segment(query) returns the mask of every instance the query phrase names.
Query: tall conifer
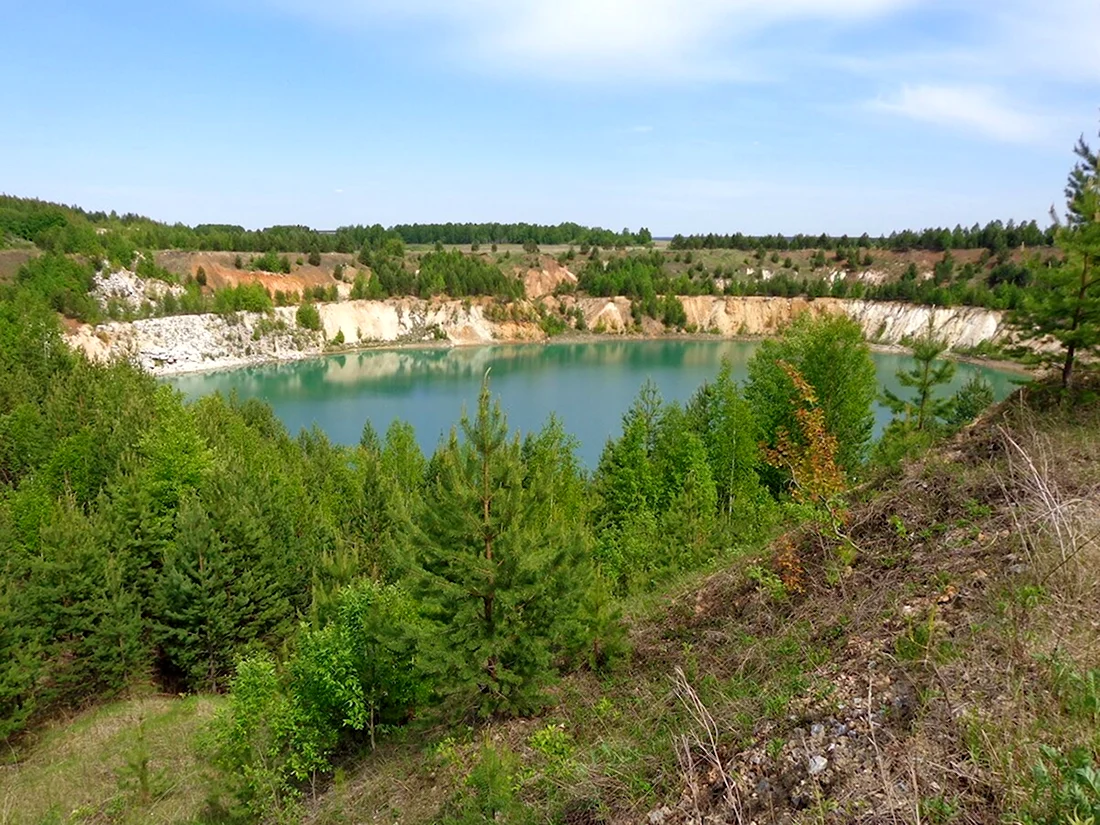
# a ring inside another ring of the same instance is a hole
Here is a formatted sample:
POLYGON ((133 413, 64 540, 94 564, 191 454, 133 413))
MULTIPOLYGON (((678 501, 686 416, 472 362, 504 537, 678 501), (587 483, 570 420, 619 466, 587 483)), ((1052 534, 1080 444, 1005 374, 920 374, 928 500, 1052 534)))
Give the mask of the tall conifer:
POLYGON ((499 404, 491 402, 487 377, 481 388, 476 419, 462 418, 462 440, 455 431, 433 461, 436 471, 427 492, 419 548, 420 593, 426 615, 441 626, 428 652, 428 665, 436 671, 443 690, 462 705, 480 715, 530 712, 541 703, 541 688, 552 678, 555 649, 565 627, 573 623, 585 590, 577 578, 584 547, 575 531, 565 530, 560 520, 547 519, 538 511, 546 493, 543 472, 530 477, 527 488, 519 441, 509 436, 499 404))

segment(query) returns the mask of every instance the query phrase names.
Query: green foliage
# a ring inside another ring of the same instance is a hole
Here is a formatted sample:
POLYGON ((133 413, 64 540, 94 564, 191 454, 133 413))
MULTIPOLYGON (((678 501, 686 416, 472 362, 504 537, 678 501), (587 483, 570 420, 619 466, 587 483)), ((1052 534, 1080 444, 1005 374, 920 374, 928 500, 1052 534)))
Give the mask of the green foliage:
MULTIPOLYGON (((749 379, 745 389, 745 398, 753 410, 765 443, 771 447, 776 446, 778 432, 782 429, 793 434, 800 432, 795 413, 799 406, 796 388, 781 366, 781 362, 791 365, 812 387, 823 411, 826 429, 839 441, 839 463, 849 473, 854 472, 864 460, 873 429, 873 405, 876 394, 877 380, 869 349, 858 324, 843 316, 824 316, 816 318, 805 312, 779 338, 763 341, 748 364, 749 379)), ((775 485, 779 480, 772 478, 769 483, 775 485)))
POLYGON ((291 270, 291 266, 289 258, 285 255, 280 256, 274 251, 268 251, 261 255, 252 259, 250 263, 251 268, 257 270, 275 273, 289 274, 291 270))
POLYGON ((304 302, 298 306, 296 313, 296 321, 299 327, 318 332, 321 328, 321 320, 319 312, 314 304, 308 302, 304 302))
POLYGON ((481 746, 477 761, 464 782, 464 790, 455 796, 445 807, 441 825, 481 825, 488 822, 512 823, 516 825, 533 821, 534 817, 525 809, 517 794, 522 767, 517 756, 506 748, 498 748, 487 740, 481 746))
POLYGON ((682 302, 675 294, 666 294, 662 300, 661 315, 662 323, 669 327, 683 328, 687 323, 687 316, 682 302))
POLYGON ((466 255, 458 250, 430 252, 421 258, 416 292, 422 297, 430 297, 443 294, 453 297, 461 297, 477 295, 491 295, 507 298, 518 298, 523 296, 523 285, 521 280, 506 275, 498 268, 478 256, 466 255))
POLYGON ((98 305, 88 293, 92 286, 93 272, 91 267, 59 254, 48 253, 29 260, 19 271, 16 278, 16 286, 24 293, 41 297, 55 312, 85 322, 93 322, 98 320, 100 312, 98 305))
POLYGON ((442 692, 452 698, 460 709, 482 715, 531 712, 545 700, 540 689, 554 677, 554 658, 574 632, 589 583, 583 540, 577 524, 543 510, 552 480, 543 473, 528 474, 518 441, 509 439, 499 404, 491 403, 487 380, 483 383, 476 419, 462 418, 462 442, 455 431, 433 459, 433 479, 427 490, 417 558, 420 597, 424 614, 441 628, 431 636, 428 659, 442 692))
POLYGON ((898 371, 895 375, 902 386, 914 390, 916 396, 911 400, 904 400, 888 389, 883 392, 883 401, 901 420, 903 425, 919 431, 937 428, 942 420, 951 417, 954 406, 953 399, 935 397, 937 387, 951 381, 955 373, 955 363, 941 358, 947 347, 947 343, 935 336, 930 315, 928 328, 924 334, 910 344, 916 365, 911 369, 898 371))
POLYGON ((298 783, 325 765, 302 712, 294 706, 285 692, 273 658, 265 653, 243 659, 237 666, 228 705, 218 716, 212 728, 209 746, 211 760, 222 772, 232 794, 242 807, 257 818, 277 815, 293 805, 299 795, 298 783))
POLYGON ((1093 755, 1086 750, 1076 750, 1066 755, 1046 745, 1040 747, 1043 759, 1033 768, 1033 777, 1039 796, 1036 815, 1030 820, 1038 825, 1083 825, 1087 823, 1100 821, 1100 773, 1095 766, 1093 755))
POLYGON ((155 256, 151 253, 145 253, 138 256, 137 264, 135 268, 135 273, 140 277, 146 279, 153 279, 174 284, 179 282, 178 277, 156 263, 155 256))
POLYGON ((760 522, 754 517, 763 503, 756 475, 755 425, 751 422, 726 368, 722 370, 717 385, 703 387, 686 410, 678 405, 664 405, 653 385, 647 383, 624 418, 621 438, 607 442, 593 480, 596 500, 593 516, 597 537, 596 556, 603 574, 619 594, 647 589, 675 572, 694 569, 714 557, 724 534, 722 515, 744 517, 742 537, 748 538, 760 522))
POLYGON ((1012 316, 1012 322, 1026 339, 1053 338, 1062 347, 1059 354, 1046 357, 1049 362, 1060 363, 1063 389, 1071 385, 1075 366, 1080 357, 1100 352, 1100 170, 1088 146, 1082 141, 1076 149, 1080 161, 1071 172, 1067 190, 1069 211, 1072 219, 1068 226, 1058 228, 1055 241, 1065 256, 1060 266, 1041 266, 1034 272, 1035 288, 1028 290, 1021 304, 1012 316))
POLYGON ((215 290, 213 298, 213 312, 220 314, 229 314, 242 311, 263 313, 273 310, 273 300, 261 283, 249 283, 215 290))
POLYGON ((341 592, 331 621, 316 630, 303 625, 296 650, 282 669, 266 654, 242 659, 232 680, 229 705, 212 728, 212 756, 231 783, 231 790, 238 802, 256 816, 270 815, 286 809, 299 795, 303 784, 317 773, 331 769, 331 757, 337 748, 358 742, 365 735, 372 746, 376 736, 401 723, 428 698, 430 688, 417 667, 417 646, 422 632, 415 603, 398 587, 361 579, 341 592))
POLYGON ((953 428, 961 427, 973 421, 983 412, 994 403, 995 397, 992 385, 982 375, 975 373, 956 393, 952 400, 950 411, 946 417, 947 424, 953 428))

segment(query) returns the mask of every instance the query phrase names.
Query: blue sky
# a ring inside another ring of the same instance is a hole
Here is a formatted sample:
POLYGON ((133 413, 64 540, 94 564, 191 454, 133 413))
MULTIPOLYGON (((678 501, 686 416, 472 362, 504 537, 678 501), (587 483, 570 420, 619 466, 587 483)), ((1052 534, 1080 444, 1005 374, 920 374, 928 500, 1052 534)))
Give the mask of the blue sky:
POLYGON ((1041 220, 1060 197, 1077 135, 1096 136, 1100 121, 1100 2, 1089 0, 361 0, 177 0, 173 2, 0 0, 6 35, 0 62, 0 191, 175 221, 314 225, 448 221, 574 221, 617 228, 647 226, 657 235, 709 231, 854 233, 1012 218, 1041 220))

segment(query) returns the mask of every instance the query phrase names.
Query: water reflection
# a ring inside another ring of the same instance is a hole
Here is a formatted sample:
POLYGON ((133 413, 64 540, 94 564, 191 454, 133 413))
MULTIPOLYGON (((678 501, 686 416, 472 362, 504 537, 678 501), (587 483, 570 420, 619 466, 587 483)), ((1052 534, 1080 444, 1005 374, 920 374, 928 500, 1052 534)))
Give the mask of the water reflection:
MULTIPOLYGON (((267 400, 292 432, 316 423, 338 443, 355 443, 366 420, 383 432, 395 418, 412 422, 424 449, 429 451, 457 420, 462 408, 474 405, 482 375, 491 367, 494 393, 500 396, 511 426, 526 431, 539 428, 553 411, 580 441, 582 461, 594 467, 605 440, 618 431, 621 417, 647 378, 654 380, 666 399, 686 400, 702 382, 715 376, 723 357, 731 360, 736 378, 743 378, 756 343, 740 341, 606 341, 428 349, 372 350, 286 363, 175 377, 169 382, 192 398, 216 392, 236 392, 243 398, 257 397, 267 400)), ((999 399, 1013 388, 1011 375, 968 364, 960 364, 950 391, 962 385, 977 370, 992 380, 999 399)), ((874 354, 880 385, 899 391, 894 373, 912 362, 904 355, 874 354)), ((876 432, 890 419, 889 411, 881 406, 876 412, 876 432)))

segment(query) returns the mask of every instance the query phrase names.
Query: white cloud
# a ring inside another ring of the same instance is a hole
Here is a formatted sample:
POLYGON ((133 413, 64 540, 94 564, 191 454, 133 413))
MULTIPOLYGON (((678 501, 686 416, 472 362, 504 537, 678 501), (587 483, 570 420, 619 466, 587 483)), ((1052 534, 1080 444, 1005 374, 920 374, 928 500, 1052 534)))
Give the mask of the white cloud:
POLYGON ((368 29, 414 23, 422 36, 429 28, 463 61, 535 75, 588 80, 617 79, 733 79, 757 75, 761 72, 752 53, 755 38, 770 28, 786 24, 816 22, 844 24, 869 20, 915 4, 920 0, 254 0, 297 15, 331 24, 360 26, 368 29))
POLYGON ((868 105, 875 110, 965 131, 1004 142, 1025 143, 1041 141, 1051 134, 1052 121, 1049 117, 1026 111, 1007 101, 994 89, 985 86, 943 85, 906 85, 892 98, 875 100, 868 105))

